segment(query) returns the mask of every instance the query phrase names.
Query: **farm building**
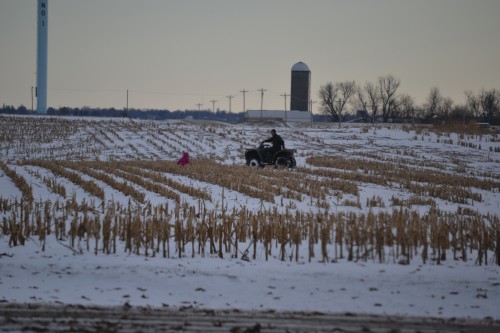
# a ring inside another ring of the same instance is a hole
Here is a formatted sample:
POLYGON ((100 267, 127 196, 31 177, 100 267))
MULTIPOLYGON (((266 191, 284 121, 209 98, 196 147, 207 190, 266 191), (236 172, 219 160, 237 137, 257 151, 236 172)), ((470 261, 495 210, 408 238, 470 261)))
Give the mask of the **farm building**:
POLYGON ((245 120, 277 120, 285 122, 285 123, 289 122, 312 123, 312 112, 296 111, 272 110, 247 110, 245 113, 245 120))

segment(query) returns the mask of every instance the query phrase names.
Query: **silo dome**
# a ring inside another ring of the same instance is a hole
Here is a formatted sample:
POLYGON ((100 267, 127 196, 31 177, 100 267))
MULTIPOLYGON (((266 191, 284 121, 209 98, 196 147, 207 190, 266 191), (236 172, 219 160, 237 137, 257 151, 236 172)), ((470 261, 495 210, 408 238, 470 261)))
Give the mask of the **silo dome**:
POLYGON ((294 71, 299 71, 310 72, 309 68, 306 64, 302 62, 299 62, 293 65, 291 70, 294 71))
POLYGON ((298 62, 292 66, 291 73, 291 111, 309 111, 310 99, 310 85, 311 73, 308 66, 302 62, 298 62))

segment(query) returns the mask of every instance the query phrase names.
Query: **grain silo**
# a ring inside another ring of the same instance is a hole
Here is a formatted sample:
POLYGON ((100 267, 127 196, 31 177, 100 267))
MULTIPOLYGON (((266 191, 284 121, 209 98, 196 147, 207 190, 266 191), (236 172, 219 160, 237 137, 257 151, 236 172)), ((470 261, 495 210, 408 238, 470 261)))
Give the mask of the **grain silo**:
POLYGON ((308 66, 302 62, 298 62, 292 66, 291 73, 291 104, 290 111, 309 111, 310 95, 310 83, 311 73, 308 66))

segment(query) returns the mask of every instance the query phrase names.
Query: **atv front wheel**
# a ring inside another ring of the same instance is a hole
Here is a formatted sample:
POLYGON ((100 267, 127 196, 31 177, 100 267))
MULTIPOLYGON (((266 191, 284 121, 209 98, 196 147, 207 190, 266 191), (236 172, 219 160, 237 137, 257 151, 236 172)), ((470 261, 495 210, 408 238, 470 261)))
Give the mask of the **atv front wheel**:
POLYGON ((258 159, 254 158, 250 160, 247 163, 248 166, 253 167, 260 167, 261 165, 260 161, 258 159))

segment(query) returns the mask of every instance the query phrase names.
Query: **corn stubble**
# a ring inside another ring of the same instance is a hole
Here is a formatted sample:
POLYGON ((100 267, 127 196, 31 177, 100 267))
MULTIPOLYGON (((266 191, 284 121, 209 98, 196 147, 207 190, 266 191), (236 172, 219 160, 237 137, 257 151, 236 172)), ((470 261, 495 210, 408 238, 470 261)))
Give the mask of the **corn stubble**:
POLYGON ((468 208, 461 208, 454 213, 438 210, 435 200, 439 199, 457 203, 481 202, 482 198, 478 190, 494 191, 499 188, 499 182, 472 177, 455 176, 445 172, 429 171, 399 163, 390 168, 375 156, 353 159, 314 156, 307 159, 308 168, 299 168, 294 172, 221 165, 209 160, 193 160, 189 167, 181 168, 171 161, 151 161, 137 160, 108 162, 28 160, 18 164, 49 170, 58 179, 66 179, 90 194, 91 202, 78 202, 74 193, 68 198, 55 180, 44 182, 61 199, 54 202, 35 200, 27 181, 4 163, 0 163, 0 168, 12 179, 23 195, 21 200, 0 197, 0 212, 2 216, 2 234, 8 236, 10 246, 23 245, 28 238, 37 239, 43 251, 50 235, 67 244, 76 253, 92 252, 96 255, 124 251, 135 255, 171 257, 198 256, 232 257, 245 259, 276 258, 280 260, 335 262, 341 260, 390 262, 407 265, 418 257, 424 264, 430 261, 440 264, 451 255, 454 260, 472 260, 479 265, 494 263, 500 266, 500 222, 498 216, 480 214, 468 208), (381 185, 396 184, 412 193, 408 199, 392 197, 387 203, 378 195, 361 202, 358 184, 362 182, 381 185), (251 212, 245 206, 228 208, 226 193, 230 190, 261 201, 261 208, 251 212), (215 198, 206 190, 174 180, 178 176, 222 187, 222 197, 215 198), (127 205, 105 198, 103 184, 130 197, 127 205), (145 200, 146 190, 163 196, 166 203, 155 205, 145 200), (304 199, 317 207, 316 211, 300 211, 297 207, 304 199), (181 200, 184 195, 196 198, 197 204, 193 206, 181 200), (284 209, 266 208, 265 202, 277 203, 284 209), (334 209, 340 205, 353 208, 347 212, 334 209), (428 207, 424 214, 417 208, 428 207))
MULTIPOLYGON (((492 174, 467 174, 463 161, 457 158, 452 172, 440 163, 419 158, 418 153, 408 148, 396 149, 391 158, 374 152, 363 152, 346 159, 344 147, 338 147, 339 156, 307 156, 306 167, 296 168, 294 172, 264 169, 255 170, 235 165, 217 164, 215 156, 209 160, 194 160, 187 168, 181 168, 171 161, 160 160, 180 150, 215 148, 217 139, 230 138, 243 148, 252 144, 244 134, 220 125, 207 125, 202 129, 211 135, 202 145, 195 139, 178 131, 177 126, 154 122, 69 120, 61 118, 0 117, 0 144, 5 156, 22 156, 22 162, 0 161, 0 170, 10 179, 22 195, 21 199, 0 197, 1 236, 8 237, 10 246, 24 245, 27 239, 36 240, 44 251, 49 237, 54 237, 76 253, 112 254, 121 251, 137 255, 165 257, 201 256, 232 257, 248 260, 260 258, 285 260, 334 262, 339 260, 391 262, 405 264, 415 260, 440 264, 445 260, 473 260, 477 265, 500 264, 500 223, 498 215, 482 214, 473 209, 475 203, 482 202, 484 193, 498 191, 500 184, 498 177, 492 174), (362 198, 361 184, 389 187, 408 193, 406 197, 393 196, 387 201, 379 195, 362 198), (16 168, 21 167, 58 199, 52 201, 34 198, 32 184, 16 168), (105 186, 130 198, 127 205, 106 197, 105 186), (215 198, 206 187, 186 184, 181 179, 222 188, 222 196, 215 198), (127 143, 130 133, 141 138, 154 149, 127 143), (439 210, 437 202, 451 202, 459 207, 456 212, 439 210), (228 208, 229 194, 236 192, 243 198, 238 206, 228 208), (165 199, 163 204, 153 204, 146 199, 148 191, 165 199), (81 189, 88 195, 82 202, 65 182, 81 189), (260 202, 260 209, 250 211, 246 205, 249 199, 260 202), (111 162, 98 161, 101 152, 107 152, 111 162), (185 197, 194 198, 195 205, 186 204, 185 197), (307 211, 299 209, 303 202, 310 207, 307 211), (77 140, 76 144, 52 144, 77 140), (122 147, 116 153, 109 148, 122 147)), ((480 142, 500 142, 499 136, 472 125, 455 124, 455 127, 426 126, 402 128, 414 132, 414 141, 434 141, 446 145, 456 145, 474 150, 484 150, 480 142)), ((290 133, 299 140, 308 139, 298 130, 290 133)), ((377 126, 368 126, 361 129, 366 133, 379 130, 377 126)), ((500 149, 490 145, 491 157, 500 149)), ((318 137, 314 143, 324 144, 318 137)))

